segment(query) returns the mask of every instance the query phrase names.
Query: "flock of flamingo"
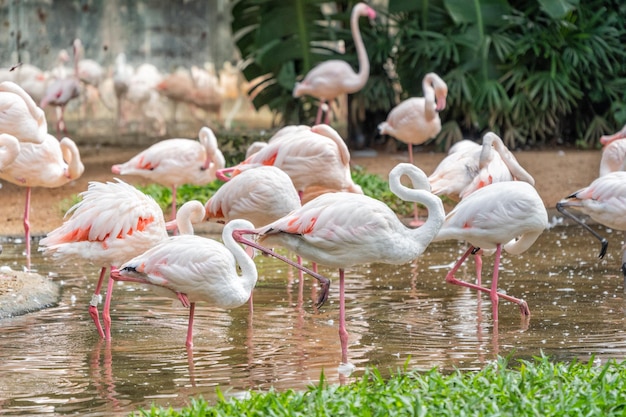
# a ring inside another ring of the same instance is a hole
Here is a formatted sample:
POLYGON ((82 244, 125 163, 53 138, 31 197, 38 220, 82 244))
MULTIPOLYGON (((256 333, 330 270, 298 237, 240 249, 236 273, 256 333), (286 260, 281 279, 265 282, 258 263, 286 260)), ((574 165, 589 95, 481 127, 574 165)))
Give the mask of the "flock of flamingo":
MULTIPOLYGON (((348 336, 345 317, 345 268, 368 263, 407 264, 426 252, 431 242, 453 239, 468 242, 468 249, 445 276, 447 282, 490 294, 493 320, 497 323, 499 298, 518 304, 524 318, 531 314, 526 301, 498 291, 498 272, 502 250, 515 255, 528 250, 548 226, 548 214, 531 177, 493 131, 484 134, 481 145, 468 139, 457 143, 429 176, 412 163, 412 144, 424 143, 442 129, 438 113, 445 108, 447 84, 433 72, 424 77, 424 96, 402 101, 379 127, 381 131, 409 144, 410 163, 400 163, 389 172, 389 187, 400 199, 426 207, 427 217, 408 226, 386 204, 363 194, 362 188, 351 179, 349 150, 339 133, 327 123, 284 126, 268 142, 252 144, 244 161, 227 168, 216 137, 209 127, 200 128, 198 140, 178 138, 159 141, 126 162, 112 166, 114 175, 140 176, 175 190, 180 184, 205 184, 219 178, 224 184, 207 202, 189 201, 177 210, 174 204, 170 222, 154 200, 120 179, 108 183, 90 182, 80 201, 67 212, 65 222, 39 241, 39 249, 54 262, 88 262, 102 269, 88 309, 101 338, 111 339, 110 308, 114 281, 131 281, 149 285, 166 295, 176 298, 190 309, 186 345, 192 347, 194 310, 197 301, 228 309, 249 303, 258 277, 253 255, 258 251, 278 258, 318 280, 321 290, 315 306, 321 307, 328 298, 331 282, 317 271, 317 264, 339 269, 339 330, 342 364, 348 364, 348 336), (194 224, 207 221, 223 223, 222 242, 194 234, 194 224), (475 258, 476 282, 460 280, 454 275, 470 254, 475 258), (482 255, 495 254, 491 287, 482 286, 482 255), (446 214, 440 197, 445 196, 458 203, 446 214), (295 261, 270 249, 279 246, 298 256, 295 261), (101 323, 98 309, 106 279, 107 285, 101 323), (311 270, 302 264, 302 258, 312 262, 311 270), (401 182, 406 176, 412 185, 401 182)), ((60 140, 49 134, 44 112, 17 83, 0 82, 0 178, 27 187, 58 187, 80 176, 84 172, 77 146, 68 137, 60 140)), ((568 196, 558 203, 558 210, 580 222, 567 208, 574 208, 609 227, 626 231, 624 220, 626 129, 605 138, 600 177, 586 188, 568 196)), ((319 120, 326 101, 361 87, 367 78, 336 60, 316 66, 294 89, 294 95, 307 94, 321 99, 319 120), (341 77, 323 77, 338 64, 341 77)), ((376 17, 373 8, 359 3, 353 9, 352 28, 363 71, 363 43, 358 32, 358 16, 376 17)), ((30 269, 29 202, 27 197, 24 219, 28 265, 30 269)), ((626 246, 622 269, 626 277, 626 246)), ((605 245, 607 241, 589 228, 605 245)))

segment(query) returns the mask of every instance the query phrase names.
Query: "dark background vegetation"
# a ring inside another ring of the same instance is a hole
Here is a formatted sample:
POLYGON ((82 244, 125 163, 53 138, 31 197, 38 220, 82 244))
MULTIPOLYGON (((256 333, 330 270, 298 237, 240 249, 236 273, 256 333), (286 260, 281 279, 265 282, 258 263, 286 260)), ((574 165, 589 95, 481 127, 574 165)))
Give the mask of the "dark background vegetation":
MULTIPOLYGON (((375 127, 393 106, 403 99, 421 94, 421 80, 427 72, 435 71, 447 82, 449 89, 446 109, 441 115, 445 126, 434 142, 443 150, 462 138, 478 138, 487 130, 496 131, 510 148, 533 148, 563 144, 586 148, 598 147, 599 136, 619 129, 626 121, 626 58, 623 46, 626 42, 626 3, 620 0, 426 0, 422 1, 390 0, 383 5, 373 4, 379 14, 375 26, 362 19, 361 26, 371 64, 370 80, 362 91, 350 97, 350 143, 357 148, 379 140, 372 134, 368 137, 359 136, 359 132, 375 132, 375 127)), ((267 76, 252 86, 256 107, 269 106, 282 123, 301 123, 313 120, 317 105, 311 100, 296 100, 290 95, 295 81, 319 61, 340 57, 357 66, 348 23, 353 1, 333 1, 332 13, 322 13, 329 3, 318 0, 237 0, 232 5, 232 28, 236 43, 247 63, 243 71, 248 81, 267 76), (336 51, 337 40, 344 40, 347 50, 345 56, 336 51)))

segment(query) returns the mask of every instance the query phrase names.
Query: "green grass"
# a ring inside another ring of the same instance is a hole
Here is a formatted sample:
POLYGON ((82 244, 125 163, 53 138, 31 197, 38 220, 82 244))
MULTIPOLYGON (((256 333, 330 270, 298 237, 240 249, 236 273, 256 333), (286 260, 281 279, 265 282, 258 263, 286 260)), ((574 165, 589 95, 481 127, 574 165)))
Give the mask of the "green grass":
POLYGON ((598 367, 592 358, 589 362, 553 362, 543 355, 530 361, 521 360, 512 367, 505 358, 492 362, 480 371, 443 373, 435 369, 426 372, 402 370, 385 379, 377 369, 369 369, 355 382, 341 386, 328 384, 322 375, 319 384, 302 391, 288 390, 284 392, 251 392, 247 399, 226 398, 219 390, 217 403, 211 404, 200 398, 191 400, 189 406, 181 410, 153 407, 149 410, 140 410, 135 416, 339 416, 535 416, 622 416, 626 414, 626 362, 610 361, 598 367))

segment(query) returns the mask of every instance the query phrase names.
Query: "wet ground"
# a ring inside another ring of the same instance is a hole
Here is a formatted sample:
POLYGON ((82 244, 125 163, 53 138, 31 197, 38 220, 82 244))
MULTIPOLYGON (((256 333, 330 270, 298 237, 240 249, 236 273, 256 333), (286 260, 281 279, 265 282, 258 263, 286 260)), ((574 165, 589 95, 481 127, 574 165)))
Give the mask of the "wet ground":
MULTIPOLYGON (((194 349, 185 349, 187 310, 141 286, 126 283, 116 286, 113 299, 113 339, 109 344, 100 340, 86 310, 99 273, 94 267, 78 264, 61 268, 35 254, 32 266, 61 285, 61 302, 49 309, 0 321, 0 415, 60 415, 103 416, 122 415, 152 404, 181 407, 194 395, 214 400, 217 387, 227 395, 242 395, 246 390, 299 389, 318 381, 322 372, 330 383, 345 383, 359 377, 367 366, 377 366, 384 374, 402 367, 476 370, 499 355, 515 358, 529 358, 544 353, 558 360, 584 359, 621 360, 626 356, 626 324, 623 279, 620 271, 622 234, 597 227, 611 241, 606 259, 598 260, 599 244, 579 227, 558 225, 545 232, 529 251, 519 256, 504 254, 500 274, 500 289, 527 301, 532 314, 529 320, 522 319, 518 307, 501 300, 499 325, 493 326, 490 297, 444 283, 446 272, 466 248, 458 242, 433 243, 419 260, 405 266, 365 265, 347 270, 347 309, 350 360, 357 368, 349 378, 339 374, 340 348, 338 334, 338 287, 336 270, 319 269, 333 280, 329 302, 318 311, 312 306, 317 294, 313 282, 305 277, 301 299, 297 274, 273 258, 256 258, 261 278, 254 292, 254 313, 245 306, 227 312, 200 304, 196 310, 194 349)), ((23 266, 23 244, 3 241, 2 263, 18 270, 23 266)), ((475 267, 470 259, 458 276, 473 281, 475 267)), ((483 283, 489 286, 493 257, 485 257, 483 283)))

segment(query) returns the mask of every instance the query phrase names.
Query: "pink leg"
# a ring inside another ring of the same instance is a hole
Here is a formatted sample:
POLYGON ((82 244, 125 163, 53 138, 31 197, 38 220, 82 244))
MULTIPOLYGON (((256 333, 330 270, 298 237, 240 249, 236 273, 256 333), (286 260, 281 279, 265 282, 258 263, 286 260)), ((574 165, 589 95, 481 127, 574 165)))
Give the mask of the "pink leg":
POLYGON ((187 348, 192 348, 193 346, 193 322, 195 310, 195 302, 192 302, 190 306, 189 316, 188 327, 186 343, 187 348))
MULTIPOLYGON (((454 275, 468 256, 474 249, 471 245, 470 247, 453 267, 446 276, 446 282, 454 285, 458 285, 489 293, 495 292, 497 297, 500 297, 519 305, 522 313, 527 316, 531 314, 525 301, 502 293, 498 293, 492 289, 485 288, 479 285, 469 283, 455 278, 454 275)), ((501 250, 501 245, 498 245, 499 250, 501 250)), ((495 278, 497 281, 497 276, 495 278)))
POLYGON ((340 304, 339 307, 339 335, 341 346, 341 360, 343 364, 348 364, 347 344, 348 346, 348 333, 346 328, 345 315, 345 284, 344 269, 339 269, 340 278, 339 289, 340 304))
POLYGON ((29 213, 30 211, 31 187, 26 187, 26 198, 24 216, 23 224, 25 232, 25 240, 26 262, 26 266, 29 271, 31 267, 31 253, 30 230, 29 213))
POLYGON ((114 280, 110 277, 109 277, 103 310, 103 319, 105 335, 105 340, 111 340, 111 322, 110 309, 114 280))
POLYGON ((103 281, 106 270, 104 266, 101 270, 98 282, 90 303, 89 309, 89 313, 93 320, 97 330, 101 338, 104 339, 105 335, 99 320, 99 316, 97 308, 101 298, 100 294, 103 281))
POLYGON ((475 254, 474 254, 476 273, 477 277, 476 280, 476 284, 480 286, 481 285, 482 277, 482 256, 480 252, 480 251, 475 254))
POLYGON ((494 264, 494 268, 491 287, 490 296, 492 304, 492 314, 494 322, 498 322, 498 312, 499 296, 497 290, 499 271, 499 267, 501 256, 501 246, 502 245, 498 244, 495 256, 494 264))
MULTIPOLYGON (((413 220, 409 224, 414 227, 418 227, 424 224, 424 221, 423 221, 419 219, 417 203, 414 203, 414 216, 413 220)), ((411 164, 414 164, 413 151, 413 146, 412 144, 408 144, 409 156, 409 160, 411 164)))
POLYGON ((320 124, 322 120, 323 109, 323 105, 326 103, 323 101, 321 101, 319 105, 315 121, 315 125, 320 124))

